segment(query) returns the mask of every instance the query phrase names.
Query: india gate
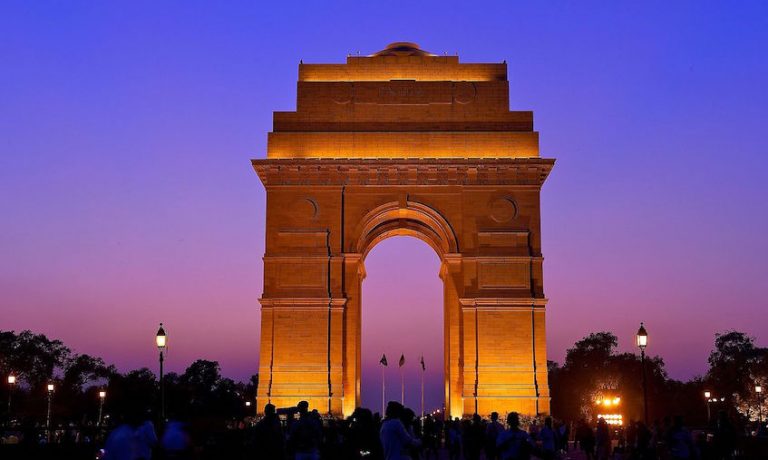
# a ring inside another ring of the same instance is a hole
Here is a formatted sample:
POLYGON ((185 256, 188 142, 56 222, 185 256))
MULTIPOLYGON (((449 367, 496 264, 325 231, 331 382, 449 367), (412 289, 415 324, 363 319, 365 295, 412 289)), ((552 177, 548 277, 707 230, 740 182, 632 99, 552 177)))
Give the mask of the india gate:
POLYGON ((510 111, 506 63, 461 63, 457 56, 432 55, 411 43, 395 43, 369 56, 348 56, 345 64, 299 64, 296 111, 274 113, 273 130, 268 135, 267 158, 251 161, 266 190, 266 229, 258 401, 289 407, 304 399, 321 412, 347 416, 361 401, 361 317, 366 312, 361 294, 367 254, 380 240, 405 234, 425 241, 439 255, 444 292, 444 379, 446 412, 451 416, 514 411, 530 415, 549 413, 540 217, 540 190, 555 161, 541 157, 531 111, 510 111))

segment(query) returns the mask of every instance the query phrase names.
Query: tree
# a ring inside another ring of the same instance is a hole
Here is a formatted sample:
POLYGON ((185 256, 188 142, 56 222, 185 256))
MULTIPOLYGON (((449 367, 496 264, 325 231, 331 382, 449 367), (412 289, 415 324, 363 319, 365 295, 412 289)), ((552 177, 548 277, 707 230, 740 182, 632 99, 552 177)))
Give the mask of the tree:
POLYGON ((205 392, 209 392, 213 390, 221 378, 220 371, 220 366, 218 362, 200 359, 193 362, 180 377, 180 383, 195 388, 200 391, 205 392))
POLYGON ((707 383, 715 391, 722 396, 732 400, 733 405, 740 414, 751 420, 757 420, 760 411, 759 406, 760 401, 765 402, 755 391, 755 385, 765 385, 768 380, 768 349, 757 347, 753 338, 742 332, 736 331, 729 331, 715 335, 715 347, 708 359, 710 367, 707 377, 707 383))
POLYGON ((736 394, 740 395, 754 385, 755 371, 768 352, 765 348, 759 348, 755 346, 754 339, 744 333, 736 331, 715 334, 715 348, 711 353, 708 360, 710 365, 707 380, 719 393, 729 397, 736 394))
MULTIPOLYGON (((553 413, 559 417, 574 420, 580 418, 592 418, 604 409, 595 404, 597 400, 620 398, 621 412, 624 416, 639 419, 643 412, 642 385, 641 387, 642 364, 639 356, 631 353, 615 354, 618 340, 614 334, 605 331, 591 334, 577 342, 567 352, 564 367, 558 367, 556 363, 548 364, 553 413)), ((662 358, 649 356, 646 360, 646 372, 649 395, 649 411, 652 416, 661 413, 668 408, 664 399, 667 377, 662 358)))
POLYGON ((16 334, 12 331, 6 331, 0 332, 0 354, 4 357, 0 359, 3 375, 13 371, 23 381, 35 390, 41 388, 54 377, 56 371, 63 370, 71 353, 70 349, 65 346, 61 341, 48 339, 44 334, 33 334, 29 329, 16 334))
POLYGON ((71 389, 82 390, 87 383, 109 378, 117 372, 113 365, 107 366, 103 360, 86 354, 81 355, 77 355, 68 361, 63 376, 62 383, 71 389))

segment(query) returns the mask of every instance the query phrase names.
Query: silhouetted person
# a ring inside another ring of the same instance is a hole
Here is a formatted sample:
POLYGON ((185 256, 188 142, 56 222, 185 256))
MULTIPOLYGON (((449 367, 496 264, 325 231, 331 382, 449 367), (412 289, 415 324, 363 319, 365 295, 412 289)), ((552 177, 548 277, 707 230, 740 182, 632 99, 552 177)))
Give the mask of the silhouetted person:
POLYGON ((717 459, 731 459, 736 443, 736 433, 735 429, 724 410, 720 410, 719 412, 713 428, 713 450, 717 459))
POLYGON ((539 433, 539 438, 541 442, 541 456, 543 460, 551 460, 555 458, 557 448, 556 439, 556 433, 553 427, 553 421, 551 417, 546 417, 544 425, 539 433))
POLYGON ((452 460, 458 460, 461 455, 461 437, 460 422, 458 418, 451 420, 450 417, 445 426, 445 443, 449 453, 449 458, 452 460))
POLYGON ((254 430, 254 447, 257 459, 270 459, 281 460, 286 457, 286 449, 284 436, 279 418, 276 413, 275 405, 270 404, 266 404, 264 410, 264 417, 256 423, 254 430))
POLYGON ((499 414, 496 412, 492 412, 490 417, 491 421, 487 426, 485 432, 485 449, 486 459, 491 460, 496 460, 499 458, 496 446, 496 441, 500 433, 504 431, 504 427, 498 420, 499 414))
POLYGON ((598 460, 608 460, 611 452, 611 437, 607 422, 603 417, 600 417, 597 425, 595 438, 596 450, 596 456, 598 460))
POLYGON ((669 450, 670 457, 675 460, 692 460, 698 457, 693 441, 691 433, 683 426, 683 416, 676 416, 670 429, 667 433, 665 442, 669 450))
POLYGON ((580 449, 584 452, 587 459, 594 459, 595 440, 594 433, 586 420, 581 419, 577 427, 575 435, 576 437, 576 441, 579 445, 580 449))
POLYGON ((349 421, 349 429, 347 439, 347 447, 353 457, 356 458, 363 456, 377 459, 382 457, 379 436, 378 424, 374 417, 373 413, 368 409, 362 408, 357 408, 353 413, 349 421))
POLYGON ((436 459, 438 458, 438 453, 440 437, 439 426, 435 419, 431 415, 427 414, 423 420, 422 437, 423 452, 425 460, 428 460, 433 457, 436 459))
POLYGON ((401 420, 404 410, 401 404, 391 400, 387 405, 385 413, 385 418, 382 424, 380 432, 380 439, 382 444, 385 460, 410 460, 409 449, 414 446, 419 446, 420 442, 409 434, 406 429, 401 420))
POLYGON ((533 441, 527 432, 519 428, 519 416, 517 412, 510 412, 507 417, 508 429, 502 432, 499 436, 497 440, 496 446, 502 460, 525 460, 529 459, 534 447, 533 441))
POLYGON ((569 424, 562 421, 560 421, 556 429, 557 436, 558 442, 558 449, 564 453, 569 451, 569 446, 570 428, 569 424))
POLYGON ((481 452, 484 440, 484 428, 482 425, 482 420, 478 414, 474 414, 472 420, 464 420, 462 423, 462 446, 465 460, 478 460, 481 452))
POLYGON ((299 420, 292 425, 290 431, 290 443, 294 451, 296 460, 319 460, 320 456, 319 449, 322 438, 322 426, 320 421, 316 414, 308 411, 308 401, 300 401, 297 406, 299 415, 299 420))
POLYGON ((141 424, 140 417, 135 413, 130 413, 109 435, 106 439, 104 460, 139 460, 139 449, 137 433, 137 429, 141 424))
POLYGON ((125 418, 125 422, 121 424, 110 433, 104 448, 105 452, 105 460, 148 460, 152 458, 152 448, 157 442, 157 438, 154 425, 148 420, 142 423, 142 417, 139 411, 131 410, 125 418))

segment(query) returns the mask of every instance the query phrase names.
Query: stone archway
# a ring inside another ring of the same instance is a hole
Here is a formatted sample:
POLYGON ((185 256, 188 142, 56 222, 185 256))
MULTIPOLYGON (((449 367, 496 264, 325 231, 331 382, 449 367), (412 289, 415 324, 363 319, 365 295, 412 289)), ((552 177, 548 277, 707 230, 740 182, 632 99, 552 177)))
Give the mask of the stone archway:
POLYGON ((267 159, 252 162, 267 191, 267 221, 258 398, 281 407, 306 399, 314 409, 348 416, 360 402, 361 288, 366 253, 378 242, 396 234, 421 238, 439 254, 444 288, 445 365, 446 409, 451 416, 516 410, 528 414, 549 412, 546 360, 539 193, 554 161, 540 158, 530 112, 509 112, 505 64, 459 64, 457 57, 439 57, 400 43, 394 50, 366 57, 349 57, 346 65, 300 65, 298 111, 275 113, 275 129, 270 135, 267 159))

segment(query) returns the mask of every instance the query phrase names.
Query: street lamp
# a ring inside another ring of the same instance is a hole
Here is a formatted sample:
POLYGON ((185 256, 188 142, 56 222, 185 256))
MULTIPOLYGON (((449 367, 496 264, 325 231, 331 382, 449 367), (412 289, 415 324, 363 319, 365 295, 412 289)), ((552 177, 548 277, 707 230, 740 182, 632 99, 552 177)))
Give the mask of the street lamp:
POLYGON ((54 383, 49 383, 47 386, 47 414, 46 425, 48 442, 50 442, 50 429, 52 413, 52 399, 55 388, 54 383))
POLYGON ((100 427, 101 425, 103 410, 103 408, 106 396, 106 391, 102 390, 98 392, 98 394, 100 402, 99 409, 99 411, 97 423, 97 427, 100 427))
POLYGON ((9 386, 8 405, 8 412, 10 418, 11 410, 11 403, 13 390, 16 383, 16 376, 12 374, 10 374, 7 378, 7 382, 9 386))
POLYGON ((704 396, 706 400, 707 410, 707 422, 709 423, 711 419, 711 410, 710 406, 712 401, 711 398, 711 392, 709 391, 704 391, 704 396))
POLYGON ((167 338, 166 333, 163 327, 163 323, 161 323, 156 335, 156 344, 159 351, 159 379, 161 398, 161 420, 165 420, 165 408, 164 385, 163 365, 164 361, 164 354, 167 344, 167 338))
POLYGON ((647 386, 646 380, 645 359, 645 351, 648 341, 648 335, 643 323, 641 322, 640 328, 638 330, 636 336, 636 345, 640 348, 641 354, 642 383, 643 389, 644 418, 644 421, 647 427, 648 421, 647 386))
POLYGON ((762 386, 760 385, 756 385, 755 388, 755 392, 757 393, 758 401, 758 422, 761 427, 762 423, 762 386))

